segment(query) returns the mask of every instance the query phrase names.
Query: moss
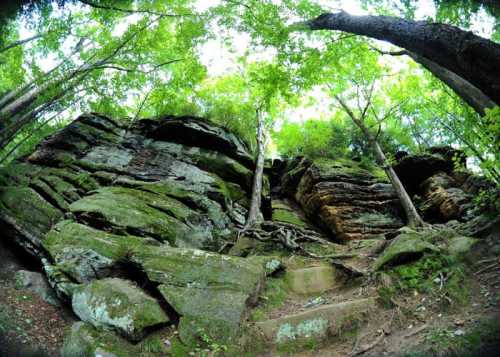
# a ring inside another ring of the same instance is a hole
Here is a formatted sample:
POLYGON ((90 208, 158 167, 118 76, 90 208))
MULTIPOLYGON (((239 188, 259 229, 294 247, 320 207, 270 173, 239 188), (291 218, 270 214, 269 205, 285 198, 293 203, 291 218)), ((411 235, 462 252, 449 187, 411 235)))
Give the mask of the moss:
POLYGON ((279 209, 273 208, 272 219, 273 221, 277 221, 282 222, 293 224, 300 227, 306 227, 307 225, 294 211, 286 209, 279 209))
POLYGON ((410 232, 401 234, 391 242, 391 243, 377 259, 374 264, 373 269, 377 270, 386 265, 395 265, 410 260, 414 260, 422 255, 423 253, 433 251, 438 253, 439 249, 430 243, 424 240, 420 234, 416 233, 408 233, 410 232))
POLYGON ((97 330, 89 324, 77 322, 73 326, 68 334, 65 338, 61 353, 62 357, 92 357, 98 355, 131 356, 139 356, 140 351, 138 346, 132 344, 122 338, 111 332, 103 330, 97 330))
POLYGON ((38 238, 42 240, 45 234, 62 216, 61 212, 50 204, 31 188, 25 187, 0 187, 0 209, 7 215, 13 218, 17 224, 27 231, 30 232, 38 238))
POLYGON ((390 296, 399 292, 407 292, 412 290, 416 290, 423 293, 436 294, 436 299, 440 296, 447 296, 448 299, 439 298, 446 307, 450 303, 460 305, 464 305, 468 303, 470 298, 469 287, 465 278, 465 266, 454 257, 435 253, 425 256, 417 262, 396 267, 389 272, 394 277, 395 285, 392 287, 388 287, 379 291, 386 302, 390 301, 390 296), (440 284, 441 277, 446 278, 441 289, 440 284), (437 284, 435 279, 439 279, 437 284))
POLYGON ((109 268, 122 260, 128 259, 129 255, 136 249, 147 243, 143 238, 132 236, 121 236, 94 229, 87 226, 67 220, 58 223, 47 235, 43 243, 44 247, 57 264, 59 270, 64 273, 79 281, 86 281, 95 277, 95 270, 109 268))
POLYGON ((202 239, 194 227, 189 228, 184 222, 197 214, 189 208, 175 199, 138 190, 118 187, 107 187, 98 190, 93 194, 71 204, 70 211, 74 214, 93 217, 90 219, 98 219, 100 223, 110 226, 115 232, 123 234, 130 231, 151 236, 161 240, 167 241, 175 245, 186 245, 201 246, 197 239, 202 239))
POLYGON ((14 186, 16 185, 27 186, 33 177, 37 175, 41 171, 40 167, 21 162, 17 162, 9 164, 9 165, 0 169, 0 186, 14 186))
POLYGON ((285 304, 286 300, 289 295, 289 288, 287 280, 283 276, 274 278, 272 277, 266 279, 264 290, 260 296, 259 304, 252 310, 251 315, 251 319, 254 321, 262 321, 266 319, 269 313, 273 310, 281 307, 285 304))
POLYGON ((52 204, 56 207, 63 211, 68 211, 68 205, 64 199, 60 194, 60 193, 54 190, 47 184, 43 180, 37 179, 31 183, 30 187, 35 188, 37 192, 42 193, 44 198, 45 198, 52 204))
POLYGON ((354 178, 369 180, 372 180, 376 182, 387 183, 389 182, 388 178, 383 169, 373 164, 367 164, 364 162, 358 162, 345 158, 332 159, 326 158, 319 158, 314 160, 314 164, 320 171, 321 177, 343 176, 347 176, 354 178))
POLYGON ((63 197, 68 201, 73 202, 81 198, 78 194, 78 189, 70 183, 58 176, 54 175, 45 175, 39 179, 48 184, 52 189, 63 197))
POLYGON ((261 266, 242 258, 225 256, 200 250, 175 248, 162 246, 156 247, 142 247, 133 254, 132 260, 140 265, 152 282, 159 283, 159 290, 169 304, 182 316, 179 327, 180 336, 183 342, 191 345, 196 342, 197 328, 204 327, 212 340, 221 343, 228 343, 235 340, 240 331, 240 325, 246 313, 247 305, 252 301, 259 290, 265 275, 264 270, 261 266))

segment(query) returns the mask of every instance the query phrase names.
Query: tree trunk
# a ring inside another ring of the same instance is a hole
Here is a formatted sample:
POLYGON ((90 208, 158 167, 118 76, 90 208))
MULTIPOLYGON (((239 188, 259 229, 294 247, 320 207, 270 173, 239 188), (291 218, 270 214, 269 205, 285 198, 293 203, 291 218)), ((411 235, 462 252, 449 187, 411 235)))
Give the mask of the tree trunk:
POLYGON ((303 23, 309 30, 339 30, 390 42, 427 59, 463 78, 481 91, 495 103, 500 106, 500 45, 469 32, 450 25, 423 21, 412 21, 386 16, 354 16, 342 11, 338 13, 325 13, 314 19, 303 23))
POLYGON ((257 157, 255 170, 253 180, 251 199, 250 206, 246 223, 244 229, 249 228, 262 219, 261 210, 261 203, 264 165, 265 145, 265 126, 264 119, 259 109, 257 109, 256 114, 258 122, 257 135, 257 157))
POLYGON ((410 227, 423 227, 424 222, 418 213, 410 197, 398 177, 393 168, 387 163, 386 158, 378 142, 368 131, 366 127, 358 125, 372 145, 378 164, 383 167, 403 207, 410 227))
POLYGON ((350 109, 340 97, 336 96, 336 99, 350 117, 354 124, 360 128, 363 134, 369 142, 375 154, 375 157, 378 163, 385 171, 396 193, 405 212, 409 226, 415 228, 424 226, 424 222, 418 213, 409 195, 393 169, 387 162, 386 157, 383 151, 375 137, 370 132, 364 124, 362 119, 357 118, 350 109))
POLYGON ((408 55, 415 61, 419 63, 448 86, 478 113, 483 117, 486 113, 485 109, 492 108, 496 105, 492 100, 476 87, 464 79, 452 72, 427 59, 412 52, 408 52, 408 55))

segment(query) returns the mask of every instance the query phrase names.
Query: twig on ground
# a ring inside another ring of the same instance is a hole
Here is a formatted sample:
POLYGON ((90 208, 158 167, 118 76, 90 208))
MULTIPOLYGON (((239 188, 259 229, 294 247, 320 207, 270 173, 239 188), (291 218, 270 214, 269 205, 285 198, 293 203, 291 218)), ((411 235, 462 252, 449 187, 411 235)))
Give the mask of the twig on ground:
POLYGON ((421 332, 426 329, 427 329, 428 325, 426 324, 423 325, 417 328, 409 333, 404 335, 405 338, 408 338, 417 334, 421 332))

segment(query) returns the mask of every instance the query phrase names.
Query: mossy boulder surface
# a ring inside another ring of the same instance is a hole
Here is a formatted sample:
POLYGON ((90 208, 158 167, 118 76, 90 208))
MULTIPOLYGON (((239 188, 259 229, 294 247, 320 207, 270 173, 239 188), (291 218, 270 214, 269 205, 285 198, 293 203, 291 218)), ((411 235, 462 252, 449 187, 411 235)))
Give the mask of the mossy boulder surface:
POLYGON ((99 277, 108 275, 118 263, 122 258, 123 260, 133 248, 147 244, 158 244, 144 238, 133 236, 124 236, 113 234, 92 228, 82 224, 69 220, 65 220, 60 222, 48 233, 43 245, 46 250, 61 272, 65 273, 74 281, 81 283, 87 283, 99 277))
POLYGON ((140 352, 138 348, 124 339, 109 331, 96 330, 92 325, 82 322, 75 322, 66 336, 61 351, 61 357, 93 357, 97 356, 110 357, 117 357, 134 356, 139 355, 140 352))
POLYGON ((139 341, 144 335, 147 329, 169 322, 169 318, 161 307, 158 301, 148 295, 134 284, 129 281, 115 278, 108 278, 106 279, 96 280, 77 290, 73 293, 72 300, 72 306, 73 310, 78 316, 82 320, 89 323, 95 327, 111 329, 115 330, 128 339, 132 341, 139 341))
POLYGON ((386 265, 396 265, 417 259, 427 252, 439 252, 440 250, 434 245, 428 242, 424 239, 424 235, 414 232, 406 232, 408 233, 403 233, 396 237, 376 260, 373 266, 374 270, 377 270, 386 265))
POLYGON ((240 327, 250 305, 255 302, 265 276, 263 265, 242 258, 225 256, 200 250, 163 247, 147 247, 139 250, 133 257, 134 262, 140 265, 150 280, 159 284, 158 288, 165 299, 181 316, 179 330, 181 340, 186 343, 193 343, 200 330, 204 331, 212 340, 227 343, 234 343, 241 331, 240 327))
POLYGON ((45 200, 45 199, 32 189, 28 187, 0 187, 0 218, 4 225, 4 229, 12 232, 9 235, 21 245, 30 253, 35 255, 38 254, 41 243, 44 239, 46 234, 51 228, 63 215, 63 213, 45 200), (25 239, 18 239, 21 235, 25 239))

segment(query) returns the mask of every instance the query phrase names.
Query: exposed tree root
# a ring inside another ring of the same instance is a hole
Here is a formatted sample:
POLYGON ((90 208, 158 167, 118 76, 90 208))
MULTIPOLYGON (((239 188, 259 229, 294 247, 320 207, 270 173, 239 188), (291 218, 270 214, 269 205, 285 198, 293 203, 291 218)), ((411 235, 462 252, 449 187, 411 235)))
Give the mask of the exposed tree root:
POLYGON ((318 255, 308 251, 301 243, 305 243, 309 242, 318 243, 325 245, 334 245, 333 243, 323 238, 320 233, 313 230, 298 227, 294 225, 281 222, 265 221, 260 224, 260 227, 255 227, 245 228, 239 231, 238 238, 244 235, 245 236, 256 239, 263 242, 274 242, 281 245, 287 249, 299 252, 303 255, 318 259, 336 259, 351 258, 356 256, 356 254, 340 254, 318 255))

